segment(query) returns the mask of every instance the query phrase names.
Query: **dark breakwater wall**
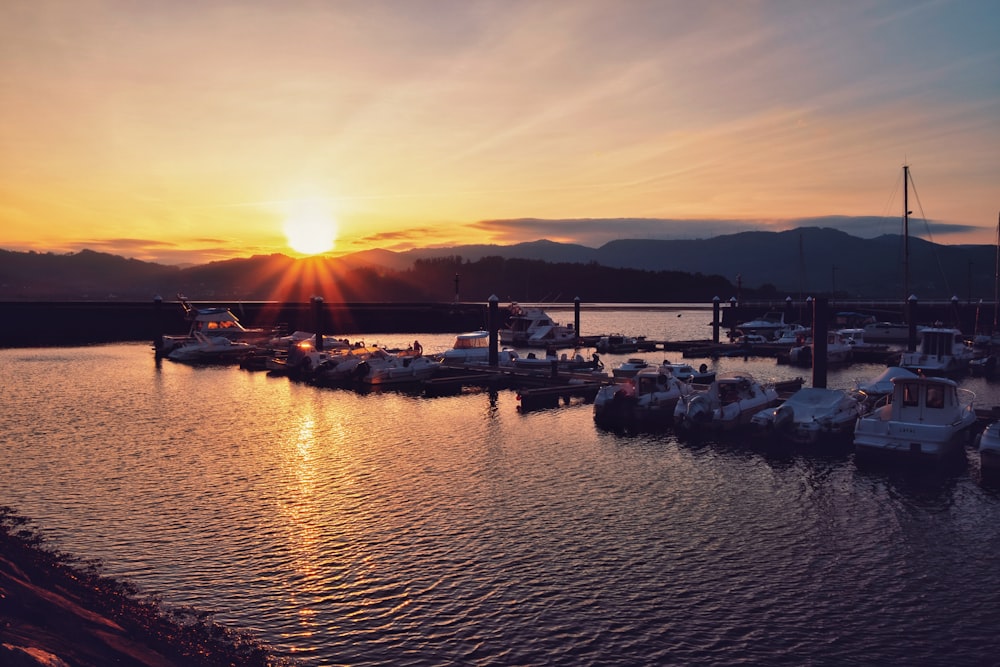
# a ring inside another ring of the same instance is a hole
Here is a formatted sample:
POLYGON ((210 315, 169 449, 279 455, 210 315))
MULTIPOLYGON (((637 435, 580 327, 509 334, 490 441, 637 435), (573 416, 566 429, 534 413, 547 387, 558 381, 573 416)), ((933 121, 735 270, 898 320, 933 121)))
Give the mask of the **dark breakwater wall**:
MULTIPOLYGON (((74 345, 124 341, 152 341, 160 334, 186 334, 189 327, 179 302, 144 302, 0 302, 0 347, 16 347, 74 345)), ((487 315, 486 304, 416 303, 323 303, 319 305, 323 332, 330 335, 341 335, 417 332, 430 333, 454 333, 485 328, 487 315)), ((314 303, 248 303, 234 304, 199 302, 195 306, 229 306, 247 328, 283 328, 289 330, 317 331, 314 303)))

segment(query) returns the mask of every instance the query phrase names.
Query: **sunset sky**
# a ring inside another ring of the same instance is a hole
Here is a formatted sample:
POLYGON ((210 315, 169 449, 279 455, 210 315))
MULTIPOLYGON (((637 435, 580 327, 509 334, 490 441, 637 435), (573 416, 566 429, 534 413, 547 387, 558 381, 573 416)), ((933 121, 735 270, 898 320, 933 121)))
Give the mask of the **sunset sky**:
POLYGON ((285 228, 313 243, 336 242, 333 253, 475 243, 507 244, 544 238, 596 247, 615 238, 702 238, 730 232, 824 224, 861 236, 900 232, 902 166, 909 163, 915 183, 913 231, 940 243, 994 243, 1000 200, 1000 2, 993 0, 893 1, 477 0, 178 1, 5 0, 0 6, 0 248, 68 253, 84 248, 166 263, 200 262, 290 250, 285 228))

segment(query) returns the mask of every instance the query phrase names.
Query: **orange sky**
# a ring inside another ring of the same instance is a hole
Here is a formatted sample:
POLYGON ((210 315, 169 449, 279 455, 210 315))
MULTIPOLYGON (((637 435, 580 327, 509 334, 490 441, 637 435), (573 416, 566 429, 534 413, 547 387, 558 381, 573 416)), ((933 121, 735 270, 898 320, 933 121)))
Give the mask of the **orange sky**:
POLYGON ((989 0, 816 3, 758 2, 471 0, 293 2, 9 1, 0 4, 0 248, 62 252, 89 248, 157 262, 197 262, 289 250, 285 222, 336 227, 337 251, 467 243, 511 243, 542 238, 597 246, 615 238, 690 238, 757 229, 828 223, 861 236, 899 232, 901 166, 910 163, 916 187, 914 214, 929 221, 935 242, 994 243, 1000 203, 1000 4, 989 0))

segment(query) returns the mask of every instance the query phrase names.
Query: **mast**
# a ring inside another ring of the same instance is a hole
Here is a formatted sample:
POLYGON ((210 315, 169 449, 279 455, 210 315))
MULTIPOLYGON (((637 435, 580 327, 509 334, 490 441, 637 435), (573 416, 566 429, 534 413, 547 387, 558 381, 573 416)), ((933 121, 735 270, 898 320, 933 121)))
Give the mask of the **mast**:
POLYGON ((997 238, 996 247, 995 279, 994 292, 994 310, 993 327, 991 334, 997 332, 998 318, 998 301, 1000 301, 1000 214, 998 214, 997 238))
POLYGON ((910 295, 909 278, 909 250, 908 227, 908 217, 910 212, 908 205, 908 186, 909 176, 908 165, 904 164, 903 168, 904 172, 903 176, 904 182, 903 246, 904 282, 904 303, 908 303, 910 295))

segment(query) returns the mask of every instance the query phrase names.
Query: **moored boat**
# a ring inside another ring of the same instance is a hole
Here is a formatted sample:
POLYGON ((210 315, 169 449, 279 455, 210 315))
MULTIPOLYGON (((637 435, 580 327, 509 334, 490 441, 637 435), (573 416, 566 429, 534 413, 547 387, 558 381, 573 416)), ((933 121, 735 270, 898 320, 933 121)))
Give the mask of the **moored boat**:
POLYGON ((974 394, 967 389, 959 389, 956 382, 945 377, 917 376, 908 378, 898 377, 892 379, 893 389, 890 402, 876 408, 859 419, 855 427, 854 442, 856 453, 861 456, 881 454, 909 456, 918 459, 941 459, 960 450, 977 419, 973 406, 974 394))
POLYGON ((261 344, 272 336, 273 332, 262 329, 249 329, 243 326, 228 307, 207 307, 199 308, 192 306, 184 296, 179 294, 178 298, 185 314, 185 319, 190 323, 188 333, 180 335, 162 335, 158 340, 155 349, 158 357, 169 356, 171 352, 182 346, 195 342, 195 334, 199 333, 211 338, 224 338, 234 342, 239 342, 255 345, 261 344))
POLYGON ((980 468, 981 474, 988 475, 1000 475, 1000 421, 994 421, 989 424, 986 427, 978 437, 977 448, 980 461, 980 468))
POLYGON ((541 307, 523 307, 515 303, 510 306, 510 317, 505 326, 499 330, 500 343, 504 345, 536 347, 573 347, 577 341, 577 333, 571 325, 561 325, 554 321, 541 307))
POLYGON ((923 330, 919 348, 914 351, 902 352, 899 365, 910 370, 927 374, 945 375, 966 373, 969 368, 969 362, 980 355, 973 346, 968 343, 959 329, 942 327, 928 327, 923 330))
MULTIPOLYGON (((441 354, 440 359, 444 366, 485 365, 489 363, 489 332, 484 330, 458 334, 452 348, 441 354)), ((518 355, 516 351, 502 348, 498 353, 498 366, 511 366, 518 355)))
POLYGON ((173 361, 198 364, 217 364, 238 363, 256 351, 257 347, 246 342, 232 340, 222 336, 209 336, 200 332, 195 332, 190 341, 175 347, 166 355, 169 360, 173 361))
POLYGON ((857 421, 863 412, 862 405, 854 394, 843 390, 813 387, 802 388, 776 407, 767 408, 753 415, 751 422, 760 434, 773 435, 799 444, 813 444, 823 441, 834 441, 841 439, 849 442, 857 421))
POLYGON ((675 406, 680 398, 693 392, 691 385, 673 376, 665 365, 657 368, 648 367, 639 371, 632 377, 622 382, 605 386, 600 389, 594 399, 594 419, 598 425, 610 427, 622 427, 634 425, 659 425, 672 423, 675 406))
POLYGON ((710 429, 729 430, 749 424, 754 414, 765 408, 775 406, 780 402, 778 390, 772 385, 762 385, 747 373, 736 373, 718 377, 706 390, 681 397, 676 404, 674 414, 675 428, 690 432, 710 429))

